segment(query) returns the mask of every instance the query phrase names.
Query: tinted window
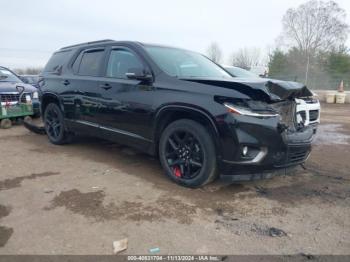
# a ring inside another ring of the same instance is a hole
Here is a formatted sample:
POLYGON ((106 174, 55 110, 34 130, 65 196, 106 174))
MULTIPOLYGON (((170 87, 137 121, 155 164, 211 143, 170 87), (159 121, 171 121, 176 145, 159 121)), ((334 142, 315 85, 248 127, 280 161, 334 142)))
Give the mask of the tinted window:
POLYGON ((101 66, 104 58, 104 50, 93 50, 95 51, 91 51, 85 52, 83 53, 80 65, 78 72, 79 75, 94 76, 98 76, 100 71, 101 66))
POLYGON ((122 78, 126 79, 126 73, 132 68, 138 68, 143 69, 143 65, 136 55, 129 51, 120 49, 118 50, 112 50, 109 58, 107 70, 107 76, 110 77, 118 78, 122 78))
POLYGON ((59 67, 62 67, 68 60, 70 56, 71 52, 70 49, 69 51, 65 51, 59 52, 54 53, 46 65, 43 71, 46 72, 53 72, 59 69, 59 67))

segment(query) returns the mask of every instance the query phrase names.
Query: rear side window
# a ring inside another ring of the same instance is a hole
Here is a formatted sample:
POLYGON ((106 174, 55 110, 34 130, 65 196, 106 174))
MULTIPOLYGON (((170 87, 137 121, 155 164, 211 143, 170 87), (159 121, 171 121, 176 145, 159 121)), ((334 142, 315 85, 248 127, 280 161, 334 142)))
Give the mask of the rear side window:
POLYGON ((46 65, 43 71, 44 72, 54 72, 67 63, 68 59, 69 59, 71 54, 71 50, 67 50, 69 51, 63 51, 54 53, 46 65))
POLYGON ((91 76, 98 76, 100 72, 101 66, 103 62, 104 56, 104 50, 90 50, 92 51, 87 51, 83 53, 81 58, 80 65, 78 70, 78 74, 80 75, 91 76))

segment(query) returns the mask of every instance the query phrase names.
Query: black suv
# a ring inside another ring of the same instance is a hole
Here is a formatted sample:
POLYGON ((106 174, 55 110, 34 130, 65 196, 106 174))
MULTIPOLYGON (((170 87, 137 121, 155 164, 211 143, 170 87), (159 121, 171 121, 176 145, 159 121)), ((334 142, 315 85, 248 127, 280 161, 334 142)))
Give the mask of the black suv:
POLYGON ((50 141, 55 144, 63 144, 69 142, 74 134, 81 134, 95 136, 131 146, 150 154, 158 156, 166 174, 177 183, 191 187, 198 187, 210 182, 218 176, 229 181, 250 180, 269 176, 272 170, 303 163, 309 155, 315 128, 306 125, 296 112, 297 100, 311 101, 313 94, 303 84, 267 79, 234 79, 221 67, 199 53, 176 48, 125 41, 103 40, 65 47, 54 53, 41 74, 39 82, 41 105, 46 132, 50 141))

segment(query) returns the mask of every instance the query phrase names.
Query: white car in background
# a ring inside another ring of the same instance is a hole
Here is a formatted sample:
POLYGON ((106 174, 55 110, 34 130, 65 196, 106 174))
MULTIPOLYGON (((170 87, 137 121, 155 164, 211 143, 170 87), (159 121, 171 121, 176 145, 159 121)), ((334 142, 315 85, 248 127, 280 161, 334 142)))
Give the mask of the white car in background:
MULTIPOLYGON (((314 97, 308 97, 300 99, 295 99, 296 105, 296 120, 297 124, 300 124, 306 126, 310 125, 314 126, 314 132, 316 133, 317 126, 320 122, 320 112, 321 110, 319 101, 316 97, 316 94, 314 94, 314 97)), ((222 67, 233 77, 244 79, 248 78, 249 79, 254 79, 258 80, 261 79, 268 80, 268 78, 263 78, 247 70, 238 67, 232 66, 223 65, 222 67)))

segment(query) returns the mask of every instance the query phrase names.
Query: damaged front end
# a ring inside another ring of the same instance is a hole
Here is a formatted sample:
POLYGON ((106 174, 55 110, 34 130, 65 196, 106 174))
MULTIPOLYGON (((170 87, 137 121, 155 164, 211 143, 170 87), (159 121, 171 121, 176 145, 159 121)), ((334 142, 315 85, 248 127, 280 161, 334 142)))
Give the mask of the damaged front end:
MULTIPOLYGON (((311 144, 315 131, 315 127, 310 125, 306 125, 305 120, 297 110, 298 106, 297 99, 290 99, 282 101, 276 102, 268 104, 260 101, 248 100, 250 101, 233 102, 224 102, 223 105, 228 108, 228 110, 235 121, 232 130, 238 130, 239 133, 238 138, 243 134, 255 137, 254 140, 259 141, 260 147, 260 151, 265 151, 267 156, 268 151, 271 151, 271 148, 281 145, 311 144), (271 130, 273 134, 267 135, 263 135, 271 130), (255 134, 255 130, 259 130, 257 134, 255 134)), ((242 156, 244 159, 243 163, 248 164, 248 163, 255 164, 259 162, 262 162, 263 158, 256 159, 254 153, 249 160, 244 153, 242 156)), ((275 160, 283 158, 279 156, 284 154, 285 149, 282 149, 274 158, 275 160)), ((274 164, 280 166, 289 165, 288 160, 286 162, 278 163, 274 162, 274 164)), ((308 150, 305 150, 304 158, 306 158, 308 150)), ((249 146, 244 144, 243 148, 249 146)), ((303 160, 301 157, 297 160, 303 160)), ((289 164, 295 163, 295 160, 289 164)))
MULTIPOLYGON (((305 120, 298 111, 298 99, 292 99, 290 100, 284 101, 271 104, 271 105, 279 114, 279 121, 277 125, 277 128, 281 135, 283 139, 285 144, 289 146, 304 144, 310 145, 314 137, 316 130, 313 126, 306 124, 305 120)), ((299 157, 294 156, 287 160, 286 165, 292 164, 296 162, 301 162, 305 161, 308 155, 310 150, 305 149, 303 154, 301 153, 298 155, 299 157), (287 161, 290 160, 290 162, 287 161)))
POLYGON ((306 87, 296 88, 296 85, 284 93, 282 92, 283 88, 278 89, 275 83, 274 87, 269 89, 265 84, 263 88, 258 86, 245 90, 246 96, 256 90, 261 94, 261 89, 265 95, 259 98, 255 95, 248 97, 253 97, 253 99, 241 99, 216 96, 215 100, 226 107, 228 112, 229 132, 232 136, 234 143, 224 146, 225 150, 223 153, 224 158, 222 166, 223 174, 233 174, 238 173, 238 175, 231 176, 231 180, 250 180, 256 177, 261 178, 261 175, 267 171, 294 166, 304 163, 308 157, 311 151, 311 143, 314 137, 319 119, 319 103, 317 99, 312 98, 313 94, 306 87), (311 111, 314 115, 310 122, 311 111), (317 119, 315 119, 316 114, 313 112, 317 110, 317 119), (261 174, 256 176, 257 173, 261 174))

